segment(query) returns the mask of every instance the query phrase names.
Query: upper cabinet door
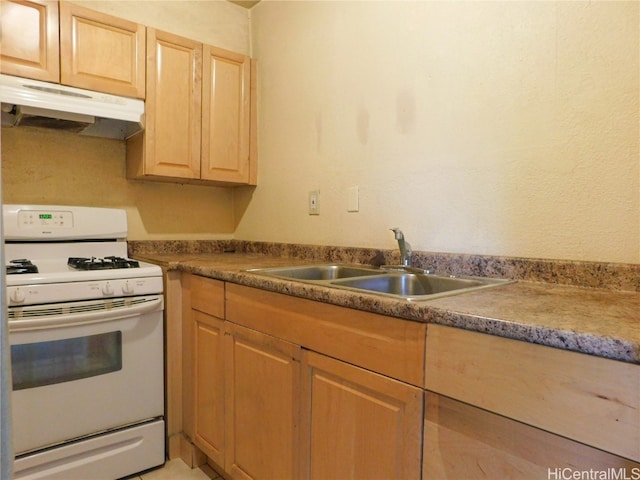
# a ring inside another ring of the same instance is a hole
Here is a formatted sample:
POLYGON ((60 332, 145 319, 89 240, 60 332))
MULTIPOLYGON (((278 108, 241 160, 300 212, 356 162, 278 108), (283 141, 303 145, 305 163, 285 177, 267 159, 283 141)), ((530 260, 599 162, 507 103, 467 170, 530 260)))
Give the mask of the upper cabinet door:
POLYGON ((137 98, 145 98, 145 26, 64 2, 60 2, 61 83, 87 89, 137 98))
POLYGON ((241 184, 250 183, 251 90, 251 61, 250 57, 211 46, 203 45, 203 101, 202 124, 202 179, 241 184))
POLYGON ((147 33, 147 85, 144 175, 190 179, 200 179, 201 105, 201 94, 202 44, 176 35, 148 28, 147 33))
POLYGON ((0 50, 0 69, 2 73, 46 81, 59 82, 58 1, 36 0, 2 0, 0 7, 0 24, 2 35, 0 50))

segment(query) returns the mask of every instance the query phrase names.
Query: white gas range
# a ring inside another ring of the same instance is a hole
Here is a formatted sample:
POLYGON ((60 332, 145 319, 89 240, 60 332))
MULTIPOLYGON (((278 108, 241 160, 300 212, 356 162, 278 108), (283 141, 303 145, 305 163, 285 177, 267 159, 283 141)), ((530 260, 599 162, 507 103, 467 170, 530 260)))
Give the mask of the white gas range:
POLYGON ((161 267, 127 258, 127 224, 125 210, 69 206, 3 205, 5 245, 9 337, 11 348, 13 390, 12 395, 14 448, 16 453, 15 479, 112 479, 127 476, 164 463, 165 454, 163 361, 163 283, 161 267))

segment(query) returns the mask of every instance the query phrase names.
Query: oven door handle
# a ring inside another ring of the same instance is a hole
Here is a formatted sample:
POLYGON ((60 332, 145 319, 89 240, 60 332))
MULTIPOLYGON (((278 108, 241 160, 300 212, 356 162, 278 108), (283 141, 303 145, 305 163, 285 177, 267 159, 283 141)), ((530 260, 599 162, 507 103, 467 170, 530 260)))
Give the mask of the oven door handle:
POLYGON ((33 307, 25 307, 15 310, 10 317, 8 322, 9 332, 28 331, 92 324, 120 320, 163 310, 163 299, 162 294, 142 297, 137 297, 121 299, 117 302, 106 300, 49 306, 45 308, 33 307))

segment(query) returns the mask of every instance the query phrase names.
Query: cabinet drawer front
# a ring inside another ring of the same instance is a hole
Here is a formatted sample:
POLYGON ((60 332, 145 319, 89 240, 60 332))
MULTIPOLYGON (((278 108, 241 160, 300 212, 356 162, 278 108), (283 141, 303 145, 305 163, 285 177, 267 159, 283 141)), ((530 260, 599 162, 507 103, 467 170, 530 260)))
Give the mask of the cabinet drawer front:
POLYGON ((234 284, 226 284, 227 320, 255 329, 373 371, 419 386, 423 384, 424 366, 425 324, 398 319, 276 293, 234 284))
POLYGON ((224 303, 224 282, 196 275, 190 275, 191 303, 191 308, 208 314, 218 318, 223 319, 225 310, 224 303))
POLYGON ((640 366, 524 342, 437 325, 429 325, 427 335, 425 384, 427 389, 465 402, 636 461, 640 461, 640 366))

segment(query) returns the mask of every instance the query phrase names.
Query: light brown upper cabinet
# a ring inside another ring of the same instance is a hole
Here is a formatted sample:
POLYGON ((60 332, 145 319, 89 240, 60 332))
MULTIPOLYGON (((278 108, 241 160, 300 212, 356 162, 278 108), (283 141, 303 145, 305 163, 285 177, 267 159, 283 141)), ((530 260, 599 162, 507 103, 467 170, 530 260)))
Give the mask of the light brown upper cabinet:
POLYGON ((0 26, 2 31, 0 52, 0 71, 5 74, 58 83, 60 74, 59 55, 59 43, 58 2, 46 0, 3 0, 0 5, 0 26))
POLYGON ((201 96, 202 44, 198 42, 148 27, 147 32, 147 89, 145 130, 127 140, 127 175, 131 178, 138 178, 173 181, 177 179, 200 179, 201 105, 201 96))
POLYGON ((145 131, 130 138, 127 143, 127 178, 186 183, 206 183, 224 185, 255 185, 256 181, 255 67, 249 57, 210 46, 179 36, 147 28, 147 91, 145 131))
POLYGON ((138 98, 145 98, 145 26, 107 15, 82 7, 64 2, 60 2, 60 44, 61 54, 60 59, 61 83, 91 90, 138 98))
POLYGON ((62 84, 102 92, 144 99, 145 91, 144 51, 145 47, 144 26, 69 3, 43 0, 2 0, 2 61, 0 67, 2 73, 62 84))
POLYGON ((255 169, 250 169, 250 122, 251 110, 250 99, 256 95, 250 95, 251 81, 251 62, 249 57, 217 48, 205 45, 203 55, 202 167, 201 178, 208 180, 218 180, 237 183, 252 183, 248 180, 250 172, 255 175, 255 169))

